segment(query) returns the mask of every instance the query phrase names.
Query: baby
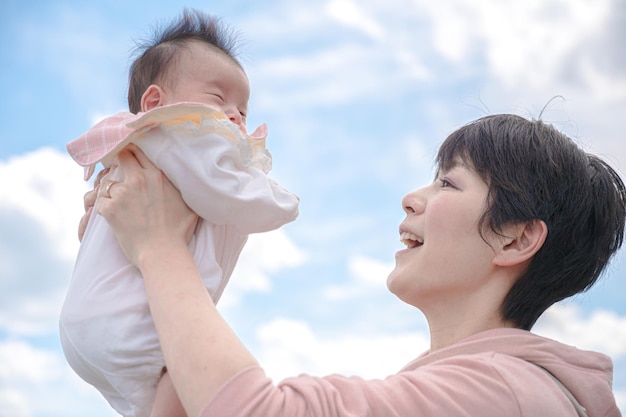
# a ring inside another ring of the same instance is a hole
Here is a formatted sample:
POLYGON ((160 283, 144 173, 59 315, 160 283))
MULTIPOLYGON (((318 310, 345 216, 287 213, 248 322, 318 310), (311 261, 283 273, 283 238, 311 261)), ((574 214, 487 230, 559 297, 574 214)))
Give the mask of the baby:
MULTIPOLYGON (((272 230, 294 220, 298 213, 299 199, 266 175, 271 167, 271 157, 265 146, 266 128, 264 124, 248 136, 246 132, 246 118, 250 90, 248 78, 233 53, 234 37, 217 19, 197 11, 184 10, 182 17, 160 32, 131 66, 128 98, 130 110, 107 118, 67 146, 70 155, 85 168, 86 180, 92 175, 98 162, 109 168, 108 180, 122 179, 114 163, 115 153, 129 143, 134 143, 156 164, 179 190, 188 206, 198 214, 200 219, 190 243, 197 267, 212 298, 217 301, 226 285, 249 234, 272 230)), ((60 319, 60 336, 65 355, 72 368, 86 381, 98 389, 117 412, 127 417, 185 416, 169 379, 148 305, 141 274, 124 256, 107 222, 93 210, 83 238, 60 319)), ((108 182, 108 194, 116 182, 108 182)))

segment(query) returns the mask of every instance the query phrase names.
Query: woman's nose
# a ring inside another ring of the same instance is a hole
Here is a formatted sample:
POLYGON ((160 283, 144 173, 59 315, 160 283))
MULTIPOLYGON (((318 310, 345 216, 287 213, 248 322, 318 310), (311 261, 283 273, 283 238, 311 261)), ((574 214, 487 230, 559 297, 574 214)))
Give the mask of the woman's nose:
POLYGON ((425 206, 425 201, 423 197, 420 193, 421 190, 416 190, 409 193, 403 197, 402 202, 403 209, 407 215, 410 214, 420 214, 424 212, 425 206))

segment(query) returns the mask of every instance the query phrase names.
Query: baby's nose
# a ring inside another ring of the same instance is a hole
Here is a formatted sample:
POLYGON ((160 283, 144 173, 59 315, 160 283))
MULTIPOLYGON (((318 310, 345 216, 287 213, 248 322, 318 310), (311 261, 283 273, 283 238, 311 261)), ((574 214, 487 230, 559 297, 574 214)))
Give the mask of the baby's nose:
POLYGON ((231 109, 227 109, 225 113, 229 120, 236 124, 241 124, 242 118, 241 114, 237 109, 229 108, 231 109))

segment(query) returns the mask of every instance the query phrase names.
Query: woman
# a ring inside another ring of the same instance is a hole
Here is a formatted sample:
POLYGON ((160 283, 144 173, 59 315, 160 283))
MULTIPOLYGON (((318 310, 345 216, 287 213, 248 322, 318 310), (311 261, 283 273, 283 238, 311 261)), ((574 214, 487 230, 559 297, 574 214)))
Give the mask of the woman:
MULTIPOLYGON (((108 220, 129 259, 142 271, 152 313, 172 380, 189 416, 509 416, 620 416, 611 390, 612 360, 599 353, 581 351, 528 332, 539 316, 553 303, 591 287, 622 243, 626 213, 626 193, 620 177, 600 159, 581 150, 566 136, 546 124, 511 115, 492 115, 473 122, 452 133, 441 146, 437 158, 437 176, 433 183, 406 195, 401 203, 406 215, 398 230, 406 248, 396 253, 396 265, 388 279, 388 288, 403 301, 421 310, 429 322, 431 349, 385 380, 369 380, 335 375, 322 378, 299 376, 274 385, 217 311, 203 287, 186 245, 196 217, 185 207, 175 189, 138 149, 130 148, 119 156, 118 164, 123 180, 115 184, 105 177, 98 193, 97 211, 108 220), (165 215, 175 210, 180 216, 165 215)), ((95 198, 86 196, 87 206, 95 198)))

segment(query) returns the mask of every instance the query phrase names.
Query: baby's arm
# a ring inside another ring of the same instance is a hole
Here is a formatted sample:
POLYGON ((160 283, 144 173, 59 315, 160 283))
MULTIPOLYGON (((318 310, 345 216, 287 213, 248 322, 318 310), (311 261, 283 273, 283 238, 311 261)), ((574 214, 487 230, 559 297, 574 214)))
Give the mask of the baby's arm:
POLYGON ((289 192, 259 169, 245 166, 241 163, 239 151, 228 139, 213 133, 198 135, 187 134, 180 138, 158 133, 137 143, 180 191, 188 206, 201 217, 215 224, 234 224, 244 233, 262 232, 275 229, 295 219, 298 213, 298 198, 289 192))

